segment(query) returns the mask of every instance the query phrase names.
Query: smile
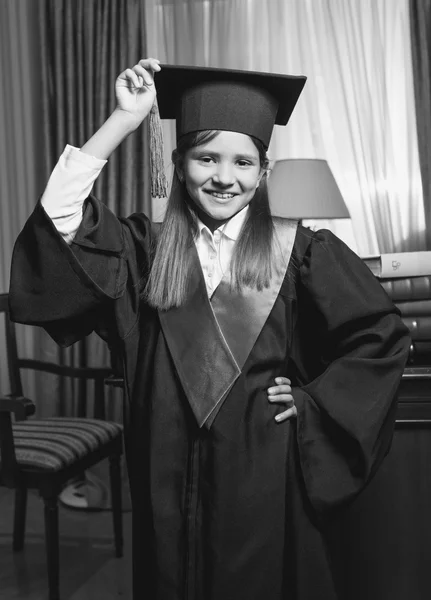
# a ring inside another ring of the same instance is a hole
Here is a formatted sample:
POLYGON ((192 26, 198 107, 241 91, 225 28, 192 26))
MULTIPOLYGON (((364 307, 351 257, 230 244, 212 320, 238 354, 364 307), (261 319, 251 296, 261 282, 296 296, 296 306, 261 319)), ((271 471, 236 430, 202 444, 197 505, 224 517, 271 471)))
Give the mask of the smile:
POLYGON ((228 193, 221 193, 213 191, 207 191, 208 194, 216 198, 227 200, 232 198, 236 196, 238 194, 228 193))

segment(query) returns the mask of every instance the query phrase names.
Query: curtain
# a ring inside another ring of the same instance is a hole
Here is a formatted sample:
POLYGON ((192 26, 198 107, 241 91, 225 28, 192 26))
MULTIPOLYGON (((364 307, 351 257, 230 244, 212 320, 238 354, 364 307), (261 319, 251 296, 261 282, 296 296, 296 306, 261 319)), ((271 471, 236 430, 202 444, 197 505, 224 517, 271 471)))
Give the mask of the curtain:
MULTIPOLYGON (((1 246, 0 273, 1 291, 8 291, 10 263, 14 241, 34 207, 60 154, 67 143, 79 146, 99 127, 115 106, 114 80, 120 72, 146 55, 143 2, 138 0, 0 0, 0 60, 2 79, 0 94, 0 185, 1 195, 0 210, 1 246)), ((149 199, 149 155, 147 149, 147 133, 145 125, 127 139, 109 160, 95 186, 95 193, 118 215, 126 215, 143 210, 151 217, 151 203, 149 199)), ((105 344, 95 335, 67 350, 61 349, 39 328, 19 326, 20 354, 66 364, 110 365, 110 357, 105 344)), ((83 390, 74 382, 63 381, 52 375, 27 375, 24 382, 26 393, 37 400, 37 413, 39 417, 76 414, 78 396, 83 390)), ((2 392, 8 391, 4 332, 0 323, 0 383, 2 392)), ((108 402, 108 418, 121 419, 121 402, 117 400, 118 391, 112 391, 113 400, 108 402)), ((91 415, 91 390, 87 390, 91 415)))
POLYGON ((416 113, 416 120, 420 161, 420 165, 423 187, 423 191, 425 206, 425 214, 427 249, 431 251, 431 146, 430 142, 431 136, 431 0, 410 0, 410 21, 412 56, 416 113))
MULTIPOLYGON (((114 82, 119 73, 136 62, 145 55, 145 31, 142 0, 47 0, 39 3, 39 19, 42 62, 42 116, 45 165, 44 176, 48 177, 66 143, 80 147, 103 123, 115 107, 114 82)), ((149 195, 148 160, 146 123, 140 129, 128 138, 110 158, 95 186, 95 192, 118 216, 126 216, 135 211, 149 212, 150 208, 149 195)))
MULTIPOLYGON (((6 293, 9 287, 10 264, 14 242, 26 219, 34 207, 36 199, 43 188, 43 182, 41 177, 40 150, 38 143, 40 136, 40 102, 39 69, 40 59, 38 38, 34 23, 36 19, 36 4, 28 0, 1 0, 0 5, 0 69, 1 75, 0 100, 0 293, 6 293)), ((10 391, 7 372, 4 321, 0 321, 0 393, 6 393, 10 391)), ((34 356, 34 330, 29 327, 19 326, 17 333, 19 346, 21 354, 30 357, 34 356)), ((36 384, 35 377, 28 373, 23 373, 24 385, 29 397, 35 396, 36 384)))
MULTIPOLYGON (((45 0, 38 4, 42 68, 41 74, 43 170, 45 182, 67 143, 79 147, 97 130, 115 108, 115 80, 119 73, 145 56, 145 32, 143 3, 139 0, 45 0)), ((94 187, 94 193, 119 216, 127 216, 134 212, 144 212, 151 217, 151 207, 149 187, 149 152, 147 148, 147 128, 146 123, 124 141, 109 159, 94 187)), ((43 351, 45 356, 60 362, 77 366, 110 366, 110 356, 106 344, 94 334, 68 349, 60 349, 50 340, 43 338, 43 351)), ((77 414, 78 396, 86 394, 89 401, 92 397, 91 391, 76 381, 58 381, 63 402, 59 409, 61 415, 77 414)), ((121 401, 108 403, 108 418, 121 419, 121 401)), ((92 416, 91 401, 86 415, 92 416)), ((111 393, 118 397, 114 389, 111 393)))
MULTIPOLYGON (((307 75, 308 81, 288 127, 276 127, 269 150, 271 160, 287 158, 322 158, 327 160, 340 188, 351 215, 350 221, 305 222, 312 227, 326 226, 331 229, 361 255, 384 252, 425 249, 425 218, 417 146, 413 92, 408 7, 407 0, 179 0, 148 0, 146 21, 149 54, 169 63, 234 68, 307 75)), ((170 164, 170 153, 175 142, 172 124, 165 124, 165 159, 170 164)), ((153 206, 154 213, 163 213, 163 204, 153 206)))

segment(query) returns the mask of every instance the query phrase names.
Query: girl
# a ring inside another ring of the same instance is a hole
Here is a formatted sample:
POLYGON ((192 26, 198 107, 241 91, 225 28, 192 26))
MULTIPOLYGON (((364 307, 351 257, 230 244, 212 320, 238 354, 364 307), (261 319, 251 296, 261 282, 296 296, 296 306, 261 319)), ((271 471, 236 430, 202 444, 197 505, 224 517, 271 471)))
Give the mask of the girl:
POLYGON ((67 147, 52 175, 43 196, 15 244, 9 300, 14 320, 43 326, 59 344, 68 345, 95 330, 121 352, 125 381, 125 438, 133 511, 133 587, 135 600, 331 600, 337 597, 325 546, 325 523, 366 486, 389 449, 395 417, 395 396, 407 357, 409 338, 395 308, 364 263, 329 231, 311 232, 290 221, 271 217, 266 189, 267 149, 274 124, 286 125, 304 84, 304 78, 219 70, 162 66, 150 58, 123 72, 116 81, 117 109, 81 150, 67 147), (176 118, 178 146, 173 156, 175 173, 166 216, 160 230, 141 213, 119 220, 90 193, 92 184, 112 151, 146 119, 156 99, 156 84, 161 117, 176 118))

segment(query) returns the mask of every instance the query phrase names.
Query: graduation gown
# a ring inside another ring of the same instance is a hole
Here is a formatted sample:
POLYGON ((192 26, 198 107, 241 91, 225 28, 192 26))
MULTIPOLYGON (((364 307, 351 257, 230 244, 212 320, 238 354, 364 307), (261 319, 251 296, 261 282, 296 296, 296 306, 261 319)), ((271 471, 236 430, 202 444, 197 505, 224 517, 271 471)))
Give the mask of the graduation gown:
POLYGON ((288 268, 238 372, 228 354, 245 351, 241 341, 249 335, 248 325, 261 313, 251 295, 246 303, 218 288, 209 301, 195 247, 190 248, 195 265, 185 306, 162 313, 148 307, 139 297, 150 265, 155 228, 143 214, 119 220, 92 195, 87 201, 83 221, 71 247, 64 242, 39 203, 14 245, 9 303, 14 321, 43 326, 59 344, 68 345, 95 330, 121 353, 125 378, 125 442, 133 511, 134 600, 335 600, 337 596, 337 565, 333 564, 327 534, 339 511, 365 487, 388 451, 393 431, 397 388, 405 365, 410 339, 395 307, 363 262, 329 231, 312 232, 302 227, 297 229, 288 268), (273 418, 282 409, 268 402, 267 391, 278 375, 291 378, 298 417, 279 424, 273 418), (210 425, 199 423, 199 401, 204 404, 215 388, 226 392, 210 425))

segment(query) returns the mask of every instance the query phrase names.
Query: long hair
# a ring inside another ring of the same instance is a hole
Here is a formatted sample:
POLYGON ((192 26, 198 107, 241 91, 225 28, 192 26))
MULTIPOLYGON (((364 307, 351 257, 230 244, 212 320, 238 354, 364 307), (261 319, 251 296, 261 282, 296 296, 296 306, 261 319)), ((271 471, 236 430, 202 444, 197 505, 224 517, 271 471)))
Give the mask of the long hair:
MULTIPOLYGON (((197 233, 197 217, 194 206, 187 193, 185 184, 180 181, 177 172, 177 167, 181 166, 187 150, 210 141, 218 135, 219 131, 202 131, 191 133, 181 137, 172 155, 172 159, 175 166, 171 190, 164 219, 154 248, 152 264, 149 277, 142 295, 151 307, 163 310, 181 306, 185 301, 188 282, 192 267, 191 263, 192 255, 190 251, 197 233)), ((265 171, 256 192, 249 205, 249 211, 235 246, 231 262, 231 286, 238 291, 245 286, 260 290, 269 286, 271 278, 271 254, 273 235, 273 224, 270 212, 266 180, 266 172, 269 163, 264 145, 258 140, 250 137, 259 152, 260 166, 265 171)))

